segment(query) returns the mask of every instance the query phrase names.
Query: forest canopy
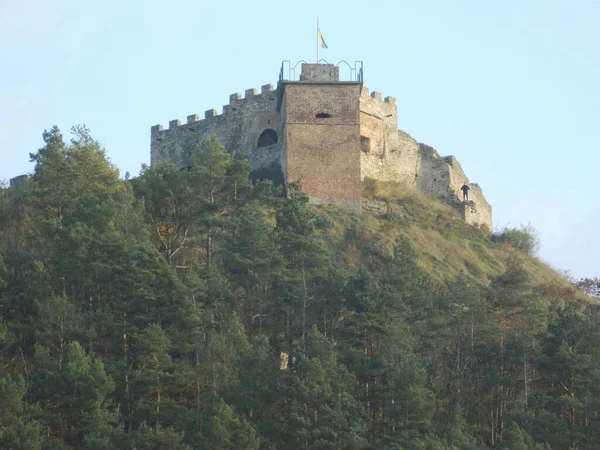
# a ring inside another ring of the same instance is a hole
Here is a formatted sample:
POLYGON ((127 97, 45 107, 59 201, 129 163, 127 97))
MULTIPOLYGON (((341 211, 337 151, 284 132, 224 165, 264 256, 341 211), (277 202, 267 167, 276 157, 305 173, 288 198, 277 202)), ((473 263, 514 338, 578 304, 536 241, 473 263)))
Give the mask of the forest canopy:
POLYGON ((542 282, 532 271, 532 246, 525 235, 510 235, 526 248, 491 241, 487 235, 442 212, 425 221, 427 211, 416 212, 405 198, 401 213, 378 216, 353 216, 336 209, 310 206, 299 184, 288 185, 286 195, 269 181, 252 181, 250 164, 241 153, 226 153, 215 138, 188 152, 189 167, 182 171, 170 162, 142 169, 138 177, 123 179, 85 127, 78 126, 68 142, 57 127, 43 133, 44 146, 31 156, 35 172, 0 191, 0 448, 15 449, 433 449, 594 449, 600 439, 600 310, 590 297, 598 294, 599 280, 542 282), (443 269, 439 261, 427 263, 409 231, 413 227, 468 245, 481 255, 503 255, 502 265, 491 264, 488 273, 471 261, 472 271, 443 269))

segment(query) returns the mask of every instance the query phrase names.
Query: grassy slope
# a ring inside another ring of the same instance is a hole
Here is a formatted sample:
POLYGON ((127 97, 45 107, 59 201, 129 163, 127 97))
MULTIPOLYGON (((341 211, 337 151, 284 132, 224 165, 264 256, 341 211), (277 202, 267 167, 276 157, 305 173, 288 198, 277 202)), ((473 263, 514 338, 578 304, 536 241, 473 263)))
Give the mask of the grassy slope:
MULTIPOLYGON (((408 236, 419 257, 419 262, 429 275, 433 285, 443 285, 445 280, 453 279, 461 272, 481 283, 488 283, 490 275, 498 275, 504 271, 506 259, 513 250, 508 244, 492 243, 489 232, 464 223, 457 211, 436 198, 413 192, 396 183, 383 183, 370 181, 365 183, 363 197, 386 202, 391 213, 378 215, 374 213, 352 214, 333 207, 320 207, 321 222, 331 222, 331 226, 321 228, 322 237, 350 267, 357 268, 361 265, 374 262, 382 255, 390 254, 396 237, 401 234, 408 236)), ((537 259, 523 255, 525 266, 532 275, 534 282, 539 285, 569 286, 568 282, 554 270, 537 259)))

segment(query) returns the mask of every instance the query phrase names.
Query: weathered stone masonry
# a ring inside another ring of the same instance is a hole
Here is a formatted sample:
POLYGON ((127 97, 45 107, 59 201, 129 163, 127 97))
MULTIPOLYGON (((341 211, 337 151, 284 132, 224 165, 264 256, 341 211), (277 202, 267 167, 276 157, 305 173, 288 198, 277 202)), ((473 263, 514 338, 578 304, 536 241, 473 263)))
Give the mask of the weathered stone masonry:
POLYGON ((196 114, 187 116, 187 123, 183 124, 178 120, 170 120, 168 129, 163 129, 162 125, 156 125, 151 128, 151 165, 157 164, 166 159, 173 161, 180 167, 184 167, 187 163, 185 159, 185 151, 193 148, 213 135, 217 136, 221 144, 228 150, 244 151, 255 168, 263 168, 274 162, 280 162, 282 151, 280 142, 264 146, 257 152, 257 146, 260 134, 266 130, 273 130, 277 136, 281 137, 281 126, 280 115, 277 109, 277 92, 271 84, 262 86, 260 95, 256 89, 247 89, 243 98, 238 94, 230 95, 229 104, 223 106, 222 113, 218 114, 214 109, 205 111, 203 120, 196 114))
POLYGON ((368 88, 358 81, 340 81, 338 67, 326 64, 302 64, 302 74, 299 81, 281 80, 276 91, 271 84, 263 86, 259 94, 255 89, 247 89, 244 96, 232 94, 228 105, 224 105, 221 115, 214 110, 207 110, 202 120, 196 115, 188 116, 186 125, 176 120, 170 121, 168 130, 159 125, 151 127, 151 164, 156 164, 165 159, 173 160, 180 168, 186 166, 185 152, 215 134, 226 149, 244 151, 256 170, 275 165, 281 169, 286 184, 302 178, 304 190, 313 203, 335 203, 356 211, 361 209, 361 181, 368 177, 383 181, 398 181, 413 189, 436 195, 458 209, 466 222, 492 227, 491 208, 478 184, 470 183, 455 156, 441 157, 432 147, 419 143, 406 133, 397 128, 397 104, 393 96, 383 99, 379 92, 369 93, 368 88), (463 202, 460 188, 466 182, 470 187, 469 202, 463 202))

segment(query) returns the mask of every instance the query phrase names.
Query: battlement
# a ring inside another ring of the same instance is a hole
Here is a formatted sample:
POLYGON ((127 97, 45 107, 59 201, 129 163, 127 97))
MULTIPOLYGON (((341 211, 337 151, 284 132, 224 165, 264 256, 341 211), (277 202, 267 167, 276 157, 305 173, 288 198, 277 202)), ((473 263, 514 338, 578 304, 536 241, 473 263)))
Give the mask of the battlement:
POLYGON ((396 98, 392 97, 393 96, 388 96, 382 99, 382 94, 377 91, 372 91, 369 95, 369 88, 363 85, 361 89, 361 100, 367 100, 370 98, 378 101, 382 101, 385 103, 396 105, 396 98))
POLYGON ((340 80, 339 73, 339 67, 333 64, 310 64, 306 63, 301 65, 301 70, 300 81, 311 82, 327 82, 338 81, 340 80))
POLYGON ((363 85, 361 90, 360 101, 360 108, 361 112, 374 116, 389 123, 390 121, 395 127, 397 124, 397 102, 394 97, 388 96, 384 98, 380 92, 376 91, 369 93, 369 88, 363 85))
MULTIPOLYGON (((234 93, 229 96, 229 102, 227 105, 223 105, 221 114, 218 113, 216 109, 209 109, 204 112, 204 118, 200 118, 198 114, 187 115, 186 122, 183 126, 206 121, 204 120, 219 119, 223 115, 236 110, 236 107, 244 107, 245 101, 264 100, 264 96, 273 95, 276 90, 273 84, 266 84, 261 86, 260 92, 259 94, 258 89, 252 88, 246 90, 243 98, 240 93, 234 93)), ((174 129, 182 126, 182 122, 179 119, 169 120, 168 130, 174 129)), ((151 127, 151 135, 154 136, 164 131, 163 125, 158 124, 151 127)))

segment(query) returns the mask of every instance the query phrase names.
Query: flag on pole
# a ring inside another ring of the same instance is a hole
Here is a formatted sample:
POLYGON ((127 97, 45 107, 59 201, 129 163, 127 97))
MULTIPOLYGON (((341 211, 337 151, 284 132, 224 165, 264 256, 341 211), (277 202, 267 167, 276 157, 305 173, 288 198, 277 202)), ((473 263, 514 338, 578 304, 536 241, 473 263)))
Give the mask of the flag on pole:
POLYGON ((319 29, 318 30, 318 40, 321 46, 321 48, 328 48, 319 29))

